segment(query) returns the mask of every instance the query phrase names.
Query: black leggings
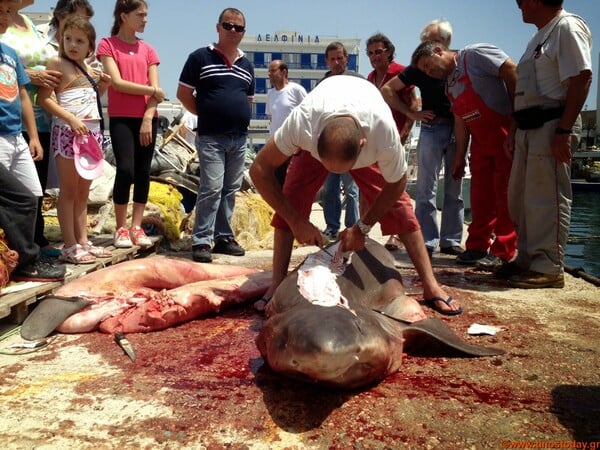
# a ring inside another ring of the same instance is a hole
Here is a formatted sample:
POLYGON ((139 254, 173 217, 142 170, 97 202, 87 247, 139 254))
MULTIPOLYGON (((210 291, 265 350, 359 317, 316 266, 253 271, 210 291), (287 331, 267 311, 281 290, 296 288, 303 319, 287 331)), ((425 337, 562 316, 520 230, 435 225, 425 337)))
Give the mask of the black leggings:
POLYGON ((153 155, 157 131, 157 118, 152 119, 152 143, 148 146, 141 146, 139 133, 143 118, 117 117, 111 117, 109 127, 113 151, 115 156, 116 164, 116 173, 113 191, 113 200, 115 204, 123 205, 129 202, 130 185, 134 184, 133 199, 134 203, 146 203, 148 199, 151 163, 153 155))

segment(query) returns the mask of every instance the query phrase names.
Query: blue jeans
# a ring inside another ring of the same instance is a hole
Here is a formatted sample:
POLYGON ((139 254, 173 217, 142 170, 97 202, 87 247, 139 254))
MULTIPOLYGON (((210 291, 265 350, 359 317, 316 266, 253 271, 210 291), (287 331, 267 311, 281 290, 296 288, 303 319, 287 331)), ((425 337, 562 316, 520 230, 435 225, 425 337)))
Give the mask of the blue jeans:
POLYGON ((233 231, 230 223, 235 204, 235 194, 241 189, 247 146, 247 135, 197 135, 196 140, 196 148, 199 156, 200 176, 198 195, 196 203, 196 213, 192 241, 192 246, 209 245, 220 240, 233 237, 233 231))
POLYGON ((417 152, 418 158, 418 169, 417 173, 415 214, 421 226, 425 244, 429 248, 434 249, 439 244, 442 248, 461 244, 463 232, 464 206, 461 195, 462 185, 462 180, 455 180, 452 176, 452 166, 456 150, 452 124, 440 123, 430 124, 422 122, 417 152), (440 229, 438 229, 436 201, 436 195, 440 170, 444 162, 444 196, 440 229))
POLYGON ((330 173, 327 177, 323 186, 323 209, 326 227, 334 231, 339 231, 341 226, 340 219, 341 218, 342 204, 340 197, 340 192, 341 184, 343 184, 346 202, 346 208, 344 224, 346 228, 353 226, 357 221, 359 217, 358 206, 358 188, 350 173, 338 174, 330 173))

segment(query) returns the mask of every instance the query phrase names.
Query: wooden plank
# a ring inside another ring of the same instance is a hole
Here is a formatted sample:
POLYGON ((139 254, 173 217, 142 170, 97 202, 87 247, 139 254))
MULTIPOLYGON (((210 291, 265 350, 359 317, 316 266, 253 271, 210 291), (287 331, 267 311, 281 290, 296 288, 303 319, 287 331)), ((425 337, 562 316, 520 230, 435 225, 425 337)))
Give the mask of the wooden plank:
POLYGON ((44 282, 14 282, 5 288, 0 295, 0 319, 8 317, 10 322, 20 324, 25 320, 30 306, 45 296, 50 294, 63 285, 84 275, 102 268, 139 257, 145 257, 155 255, 161 239, 158 235, 149 237, 153 243, 152 247, 143 249, 138 246, 124 249, 118 249, 112 246, 112 237, 103 237, 91 239, 95 245, 102 245, 111 250, 112 256, 108 258, 102 258, 91 264, 66 264, 67 272, 64 281, 44 282))
MULTIPOLYGON (((28 305, 36 302, 38 298, 52 292, 63 284, 63 282, 20 282, 12 283, 0 296, 0 319, 11 315, 20 316, 19 312, 12 313, 13 309, 20 310, 26 309, 28 305)), ((22 323, 22 321, 17 323, 22 323)))

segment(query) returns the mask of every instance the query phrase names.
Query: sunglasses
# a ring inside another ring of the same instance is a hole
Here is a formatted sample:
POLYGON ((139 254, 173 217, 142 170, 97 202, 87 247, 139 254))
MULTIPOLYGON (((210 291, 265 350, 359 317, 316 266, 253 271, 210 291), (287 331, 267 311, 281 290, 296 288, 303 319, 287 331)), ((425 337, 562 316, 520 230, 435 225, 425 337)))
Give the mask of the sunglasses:
POLYGON ((369 56, 376 55, 382 55, 386 50, 387 52, 387 48, 382 48, 384 49, 376 49, 372 51, 367 51, 367 55, 369 56))
POLYGON ((221 25, 225 30, 230 31, 233 29, 238 33, 241 33, 245 31, 245 26, 241 25, 238 25, 226 22, 222 22, 221 25))

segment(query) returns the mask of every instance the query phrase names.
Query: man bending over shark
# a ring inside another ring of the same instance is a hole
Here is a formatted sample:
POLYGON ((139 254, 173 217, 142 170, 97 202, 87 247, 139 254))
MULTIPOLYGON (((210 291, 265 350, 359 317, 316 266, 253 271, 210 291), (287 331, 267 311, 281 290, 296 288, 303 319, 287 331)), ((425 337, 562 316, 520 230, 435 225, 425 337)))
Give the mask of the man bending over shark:
POLYGON ((294 237, 302 244, 323 246, 323 240, 319 229, 309 221, 311 206, 318 191, 329 173, 351 173, 368 208, 355 225, 343 231, 340 237, 343 252, 363 249, 365 238, 374 224, 379 221, 383 235, 404 235, 406 249, 423 283, 425 303, 444 315, 457 315, 462 311, 458 303, 446 294, 435 279, 419 225, 405 189, 407 168, 403 146, 390 110, 376 87, 365 79, 341 75, 321 81, 292 112, 281 126, 258 154, 249 172, 256 188, 265 200, 276 212, 272 222, 275 229, 272 284, 268 292, 255 306, 262 310, 277 287, 287 275, 294 237), (289 158, 291 158, 284 186, 280 186, 275 177, 275 170, 289 158))

